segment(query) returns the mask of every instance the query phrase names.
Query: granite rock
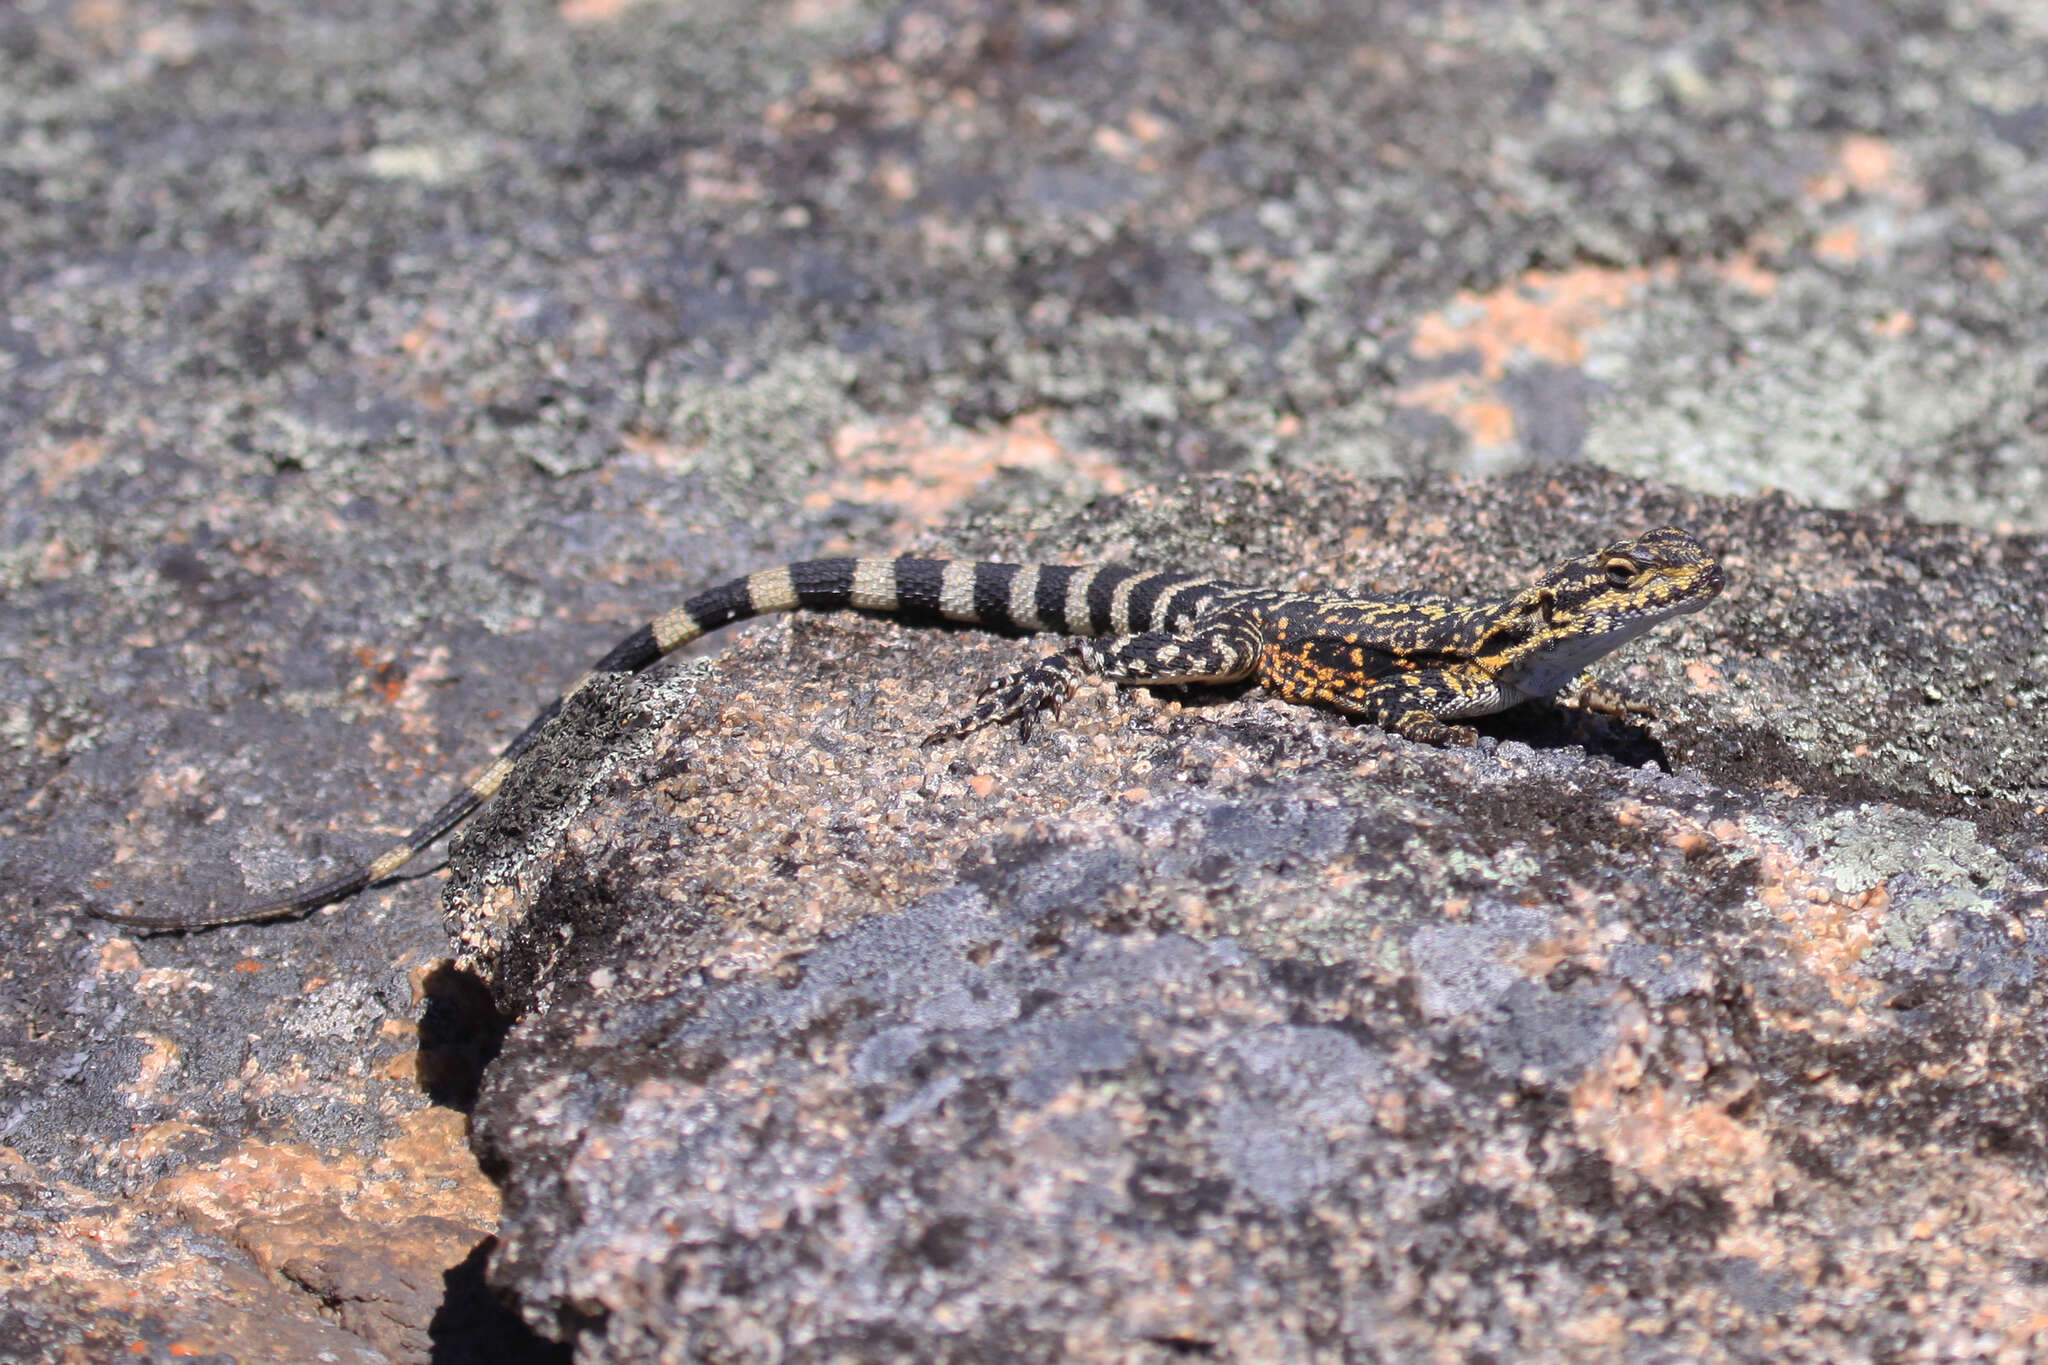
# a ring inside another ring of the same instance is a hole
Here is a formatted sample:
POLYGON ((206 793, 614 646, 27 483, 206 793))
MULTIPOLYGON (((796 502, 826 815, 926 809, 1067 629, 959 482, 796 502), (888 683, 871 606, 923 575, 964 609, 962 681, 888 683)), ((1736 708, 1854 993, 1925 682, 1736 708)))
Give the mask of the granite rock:
POLYGON ((1610 669, 1666 712, 1647 728, 1535 705, 1489 720, 1479 750, 1431 750, 1254 692, 1083 693, 1043 735, 916 745, 977 676, 1044 646, 832 617, 773 624, 710 663, 586 690, 456 852, 449 928, 509 1012, 521 1015, 483 1089, 475 1137, 508 1200, 491 1279, 584 1360, 1133 1360, 1881 1358, 1920 1348, 2023 1359, 2043 1307, 2043 1032, 2048 744, 2038 708, 2016 704, 2048 595, 2043 544, 1759 501, 1722 502, 1579 471, 1472 484, 1356 485, 1330 476, 1206 482, 1102 505, 1062 527, 980 526, 958 537, 995 554, 1123 542, 1262 582, 1284 563, 1342 566, 1372 587, 1441 564, 1435 586, 1510 585, 1536 568, 1525 546, 1573 546, 1673 518, 1701 530, 1731 570, 1727 597, 1624 653, 1610 669), (1952 642, 1941 685, 1885 682, 1933 636, 1952 642), (1432 548, 1413 532, 1454 514, 1467 537, 1432 548))

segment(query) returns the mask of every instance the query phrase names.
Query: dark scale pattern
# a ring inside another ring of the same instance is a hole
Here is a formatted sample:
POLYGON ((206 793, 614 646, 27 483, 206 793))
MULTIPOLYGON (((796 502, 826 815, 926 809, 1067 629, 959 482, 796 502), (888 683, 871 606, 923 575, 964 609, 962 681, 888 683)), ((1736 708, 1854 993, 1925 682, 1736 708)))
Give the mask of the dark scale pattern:
POLYGON ((1010 589, 1022 566, 1010 564, 982 562, 975 565, 973 603, 976 622, 995 630, 1008 631, 1017 628, 1008 605, 1010 589))
POLYGON ((899 611, 907 614, 936 615, 940 607, 945 560, 905 558, 896 561, 895 578, 899 611))
POLYGON ((829 609, 844 607, 848 603, 856 561, 851 558, 834 558, 797 563, 789 566, 791 582, 800 604, 806 608, 829 609))
POLYGON ((1155 616, 1155 612, 1165 594, 1176 587, 1199 580, 1185 574, 1169 572, 1148 576, 1132 590, 1129 600, 1129 625, 1134 632, 1171 628, 1155 616))
POLYGON ((1073 633, 1070 626, 1066 624, 1065 607, 1070 583, 1074 575, 1082 570, 1061 566, 1041 566, 1036 593, 1036 608, 1044 630, 1060 633, 1073 633))
POLYGON ((694 597, 687 603, 685 609, 700 625, 700 633, 715 629, 751 614, 746 580, 736 580, 694 597))
POLYGON ((1106 566, 1095 573, 1087 589, 1086 597, 1092 634, 1099 636, 1112 633, 1114 619, 1112 611, 1116 589, 1121 584, 1137 576, 1139 571, 1123 566, 1106 566))
MULTIPOLYGON (((1285 700, 1332 707, 1422 744, 1473 744, 1477 733, 1456 722, 1579 686, 1584 703, 1620 714, 1647 714, 1647 709, 1596 686, 1582 670, 1667 618, 1701 608, 1723 590, 1723 571, 1688 533, 1668 526, 1561 563, 1503 602, 1475 606, 1410 595, 1361 598, 1282 592, 1121 565, 1036 568, 1035 606, 1041 630, 1096 637, 1035 662, 994 684, 967 716, 930 734, 927 744, 1013 721, 1027 738, 1038 717, 1051 716, 1091 674, 1120 684, 1257 682, 1285 700), (1078 590, 1084 619, 1067 614, 1078 590), (1128 585, 1120 621, 1117 590, 1128 585)), ((1009 603, 1022 565, 977 563, 957 566, 949 592, 947 561, 919 558, 864 560, 836 558, 793 563, 712 588, 627 636, 525 728, 486 770, 397 845, 356 872, 324 881, 277 901, 224 913, 161 918, 103 915, 122 923, 179 931, 286 917, 341 899, 392 873, 487 801, 565 700, 598 673, 635 673, 686 642, 737 619, 805 607, 889 612, 917 622, 942 617, 1001 631, 1019 627, 1009 603)))
POLYGON ((643 626, 615 646, 591 668, 592 673, 631 673, 641 671, 660 657, 662 652, 657 644, 652 626, 643 626))

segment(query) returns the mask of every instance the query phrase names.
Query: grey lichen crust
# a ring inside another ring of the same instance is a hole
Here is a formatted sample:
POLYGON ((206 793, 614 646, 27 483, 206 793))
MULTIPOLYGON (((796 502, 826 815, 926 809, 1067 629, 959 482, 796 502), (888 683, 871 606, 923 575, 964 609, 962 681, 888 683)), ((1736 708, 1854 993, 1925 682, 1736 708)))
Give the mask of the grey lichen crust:
POLYGON ((1651 726, 1541 706, 1483 721, 1480 747, 1438 751, 1253 693, 1085 691, 1031 744, 986 732, 934 751, 916 740, 1031 645, 801 616, 757 630, 716 661, 579 696, 457 850, 448 914, 471 967, 520 1015, 476 1111, 476 1139, 509 1198, 493 1275, 543 1331, 577 1339, 584 1358, 1091 1360, 1410 1358, 1438 1349, 1542 1361, 1628 1338, 1685 1359, 1836 1359, 1987 1330, 2024 1341, 2028 1267, 2048 1261, 2039 1103, 2048 911, 2038 712, 2013 706, 2027 612, 2046 610, 2038 545, 1760 502, 1717 503, 1581 471, 1477 485, 1360 485, 1329 477, 1209 481, 1102 506, 1066 525, 978 524, 942 550, 1017 558, 1110 558, 1119 544, 1270 580, 1483 594, 1602 528, 1685 523, 1723 554, 1729 595, 1618 656, 1619 676, 1661 710, 1651 726), (1907 657, 1935 628, 1901 604, 1941 603, 1952 683, 1904 687, 1869 661, 1907 657), (1949 1290, 1910 1314, 1895 1308, 1938 1267, 1949 1290), (1938 584, 1901 566, 1943 562, 1938 584))

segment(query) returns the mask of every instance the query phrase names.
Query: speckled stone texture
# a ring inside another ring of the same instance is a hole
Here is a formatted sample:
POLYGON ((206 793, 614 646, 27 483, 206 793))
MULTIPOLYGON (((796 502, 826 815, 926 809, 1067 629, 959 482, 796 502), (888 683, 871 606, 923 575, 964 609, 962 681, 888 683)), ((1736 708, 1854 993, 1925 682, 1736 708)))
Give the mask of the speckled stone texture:
MULTIPOLYGON (((1832 1169, 1909 1253, 1850 1237, 1890 1280, 1853 1259, 1778 1270, 1763 1249, 1714 1234, 1752 1311, 1854 1336, 1831 1304, 1883 1304, 1898 1355, 1962 1353, 1957 1285, 1984 1287, 1977 1259, 2028 1255, 1999 1219, 2027 1205, 2042 1153, 2029 1119, 1986 1130, 1955 1170, 2006 1171, 2023 1194, 1906 1215, 1859 1183, 1867 1141, 1963 1148, 1978 1139, 1922 1102, 1998 1063, 2022 1006, 1957 1027, 1944 1009, 2009 977, 1972 976, 2003 922, 1967 915, 2038 872, 2039 581, 2027 569, 2048 526, 2048 14, 2038 0, 8 0, 0 4, 0 1362, 295 1358, 407 1364, 560 1362, 484 1285, 500 1190, 468 1147, 465 1110, 495 1036, 478 980, 453 972, 439 902, 444 879, 423 865, 305 922, 155 938, 103 924, 88 907, 177 912, 231 906, 316 878, 386 846, 624 631, 694 589, 813 554, 1010 550, 1213 562, 1277 581, 1490 590, 1699 494, 1700 524, 1741 555, 1741 591, 1627 662, 1666 720, 1643 735, 1553 714, 1523 716, 1493 733, 1553 760, 1587 744, 1597 773, 1663 760, 1678 777, 1731 793, 1757 869, 1832 867, 1853 912, 1786 892, 1811 973, 1921 973, 1933 1004, 1867 1009, 1926 1051, 1898 1067, 1757 1068, 1774 1103, 1818 1106, 1806 1145, 1765 1128, 1802 1173, 1832 1169), (1400 514, 1403 481, 1535 468, 1557 475, 1400 514), (1279 495, 1148 493, 1206 474, 1309 476, 1279 495), (1847 1137, 1826 1104, 1897 1086, 1884 1118, 1847 1137), (1570 482, 1590 466, 1689 491, 1570 482), (1396 479, 1369 498, 1325 471, 1396 479)), ((988 736, 945 751, 914 750, 1019 648, 856 623, 764 624, 643 685, 592 694, 495 820, 462 951, 523 1003, 527 1040, 604 966, 591 916, 606 896, 622 963, 647 960, 640 934, 686 927, 676 958, 737 989, 982 865, 949 861, 1070 832, 1077 847, 1145 848, 1123 822, 1159 803, 1299 781, 1325 801, 1365 761, 1394 818, 1439 806, 1416 856, 1459 829, 1506 758, 1416 753, 1252 697, 1079 698, 1058 735, 1016 751, 988 736), (680 882, 671 820, 595 783, 608 744, 623 780, 661 791, 692 825, 680 882), (739 727, 720 763, 666 774, 647 746, 739 727), (585 810, 646 824, 577 862, 585 810)), ((1404 896, 1439 896, 1370 982, 1412 968, 1497 984, 1482 841, 1453 867, 1405 867, 1404 896)), ((2048 1355, 2039 1327, 2011 1326, 2044 1276, 2016 1259, 1971 1326, 1997 1354, 2048 1355)), ((1532 1258, 1488 1281, 1576 1321, 1635 1323, 1656 1285, 1599 1275, 1613 1319, 1551 1294, 1532 1258)), ((1334 953, 1153 909, 1142 931, 1237 938, 1251 963, 1334 953)), ((1431 1028, 1481 1031, 1494 987, 1429 986, 1431 1028)), ((1676 1351, 1650 1326, 1546 1340, 1592 1359, 1676 1351)), ((1410 1260, 1425 1294, 1460 1302, 1462 1262, 1410 1260)), ((1630 1246, 1705 1233, 1638 1221, 1630 1246)), ((1686 956, 1660 989, 1708 992, 1686 956)), ((988 924, 1024 913, 983 886, 988 924)))
POLYGON ((1263 696, 1085 694, 1029 745, 993 732, 934 749, 915 742, 989 675, 1043 646, 834 618, 772 625, 713 663, 590 690, 457 851, 449 927, 519 1023, 476 1110, 478 1144, 508 1199, 491 1278, 586 1360, 1811 1360, 2028 1356, 2048 1307, 2048 1190, 2040 1181, 2048 993, 2048 729, 2036 696, 2048 545, 1757 502, 1713 502, 1577 472, 1470 485, 1360 486, 1330 477, 1207 481, 1026 532, 994 522, 960 538, 997 555, 1125 543, 1262 582, 1289 562, 1385 589, 1419 562, 1445 586, 1511 585, 1540 566, 1530 552, 1676 518, 1723 550, 1733 586, 1710 610, 1666 626, 1608 670, 1665 708, 1650 729, 1534 706, 1490 720, 1480 751, 1433 751, 1263 696), (1898 689, 1873 662, 1924 656, 1934 620, 1956 685, 1898 689), (1463 535, 1431 546, 1421 534, 1455 516, 1463 535))

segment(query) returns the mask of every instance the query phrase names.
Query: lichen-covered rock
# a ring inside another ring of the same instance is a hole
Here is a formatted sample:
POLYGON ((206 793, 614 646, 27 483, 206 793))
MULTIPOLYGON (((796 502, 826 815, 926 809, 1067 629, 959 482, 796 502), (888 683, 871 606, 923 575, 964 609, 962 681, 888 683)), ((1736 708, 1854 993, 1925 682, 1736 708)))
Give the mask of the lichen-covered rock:
MULTIPOLYGON (((1333 483, 1290 524, 1251 504, 1134 504, 1094 529, 1053 520, 1092 497, 1209 471, 1328 467, 1406 478, 1580 462, 1728 496, 1773 486, 1825 505, 1967 522, 1986 536, 1756 509, 1695 524, 1740 551, 1751 601, 1718 604, 1719 658, 1689 626, 1635 657, 1637 680, 1667 703, 1662 755, 1711 791, 1770 792, 1787 857, 1873 899, 1843 926, 1790 900, 1853 970, 1909 982, 1885 1017, 1932 1039, 1916 1085, 2025 1023, 1942 1024, 1957 991, 2025 992, 2032 961, 1998 915, 1973 915, 1988 857, 2037 880, 2043 655, 2037 543, 2007 533, 2048 528, 2048 254, 2043 254, 2048 32, 2038 0, 1676 4, 848 0, 196 6, 177 0, 0 3, 0 1359, 282 1355, 524 1363, 538 1347, 484 1292, 479 1263, 496 1207, 452 1123, 424 1151, 407 1129, 429 1105, 460 1102, 490 1036, 478 1016, 409 993, 445 953, 435 875, 406 876, 303 922, 144 938, 88 918, 88 907, 175 914, 247 903, 375 854, 611 640, 678 592, 784 558, 920 550, 948 523, 962 549, 1194 558, 1285 580, 1497 587, 1603 523, 1484 497, 1400 518, 1333 483), (193 1176, 249 1191, 230 1219, 195 1224, 193 1176), (445 1220, 385 1166, 469 1191, 467 1212, 445 1220), (979 507, 1048 518, 1035 540, 962 520, 979 507), (321 1211, 311 1168, 376 1175, 321 1211)), ((689 698, 624 691, 571 719, 593 741, 653 699, 699 726, 737 722, 744 747, 699 755, 717 783, 634 757, 668 733, 620 734, 623 778, 665 790, 700 857, 663 883, 664 814, 629 859, 579 826, 632 818, 578 766, 556 811, 528 784, 521 807, 555 891, 531 916, 514 887, 495 925, 467 917, 475 959, 539 1018, 605 962, 665 962, 640 917, 706 928, 674 955, 745 977, 854 927, 850 905, 907 907, 956 883, 966 836, 1112 838, 1058 801, 1083 787, 1132 820, 1181 787, 1217 795, 1376 762, 1408 788, 1378 847, 1424 856, 1402 822, 1461 762, 1405 771, 1371 733, 1220 696, 1080 705, 1067 738, 911 752, 1008 648, 862 627, 775 625, 689 698), (730 821, 732 764, 782 790, 757 819, 730 821), (588 847, 582 875, 549 852, 555 829, 588 847), (736 697, 783 650, 786 682, 736 697), (785 710, 794 677, 824 685, 812 706, 785 710)), ((1525 911, 1479 877, 1465 907, 1391 936, 1376 972, 1413 971, 1436 1029, 1478 1010, 1525 911)), ((1937 1246, 1896 1308, 1906 1350, 1997 1354, 2040 1275, 2026 1269, 1962 1338, 1920 1324, 1959 1275, 1937 1246)), ((1712 989, 1710 950, 1635 936, 1612 949, 1637 988, 1667 1003, 1712 989)), ((1495 731, 1547 751, 1576 742, 1631 769, 1659 756, 1649 739, 1524 716, 1495 731)), ((1306 894, 1278 899, 1261 961, 1341 948, 1374 921, 1302 922, 1306 894)), ((1739 1261, 1724 1284, 1756 1312, 1823 1312, 1739 1261)), ((1769 858, 1686 870, 1733 906, 1769 858)), ((1449 811, 1461 829, 1494 825, 1484 766, 1449 811)), ((1507 871, 1583 832, 1560 807, 1558 834, 1507 840, 1507 871)), ((1649 1327, 1570 1346, 1589 1354, 1664 1350, 1649 1327)), ((2030 1173, 2025 1122, 1984 1146, 2030 1173)), ((1892 1074, 1846 1062, 1809 1091, 1892 1074)), ((1201 837, 1257 842, 1262 826, 1222 821, 1201 837)), ((1934 1228, 2000 1229, 1967 1210, 1934 1228)))
POLYGON ((2048 595, 2039 545, 1757 502, 1713 503, 1586 473, 1469 485, 1356 485, 1338 479, 1216 480, 1103 506, 1068 526, 963 530, 965 550, 1081 558, 1120 544, 1262 582, 1333 578, 1472 591, 1509 588, 1553 555, 1664 519, 1691 523, 1725 554, 1728 597, 1617 658, 1612 670, 1666 712, 1648 730, 1540 706, 1493 719, 1480 750, 1430 750, 1253 692, 1085 693, 1029 745, 992 732, 933 749, 914 742, 988 674, 1045 645, 822 617, 762 628, 716 662, 586 691, 457 853, 450 927, 507 1009, 522 1012, 477 1109, 477 1141, 508 1196, 494 1280, 586 1360, 1265 1360, 1459 1358, 1845 1359, 1926 1347, 2024 1354, 2048 1305, 2042 968, 2048 961, 2042 714, 2015 704, 2048 595), (1924 685, 1899 687, 1901 660, 1926 658, 1924 685))

